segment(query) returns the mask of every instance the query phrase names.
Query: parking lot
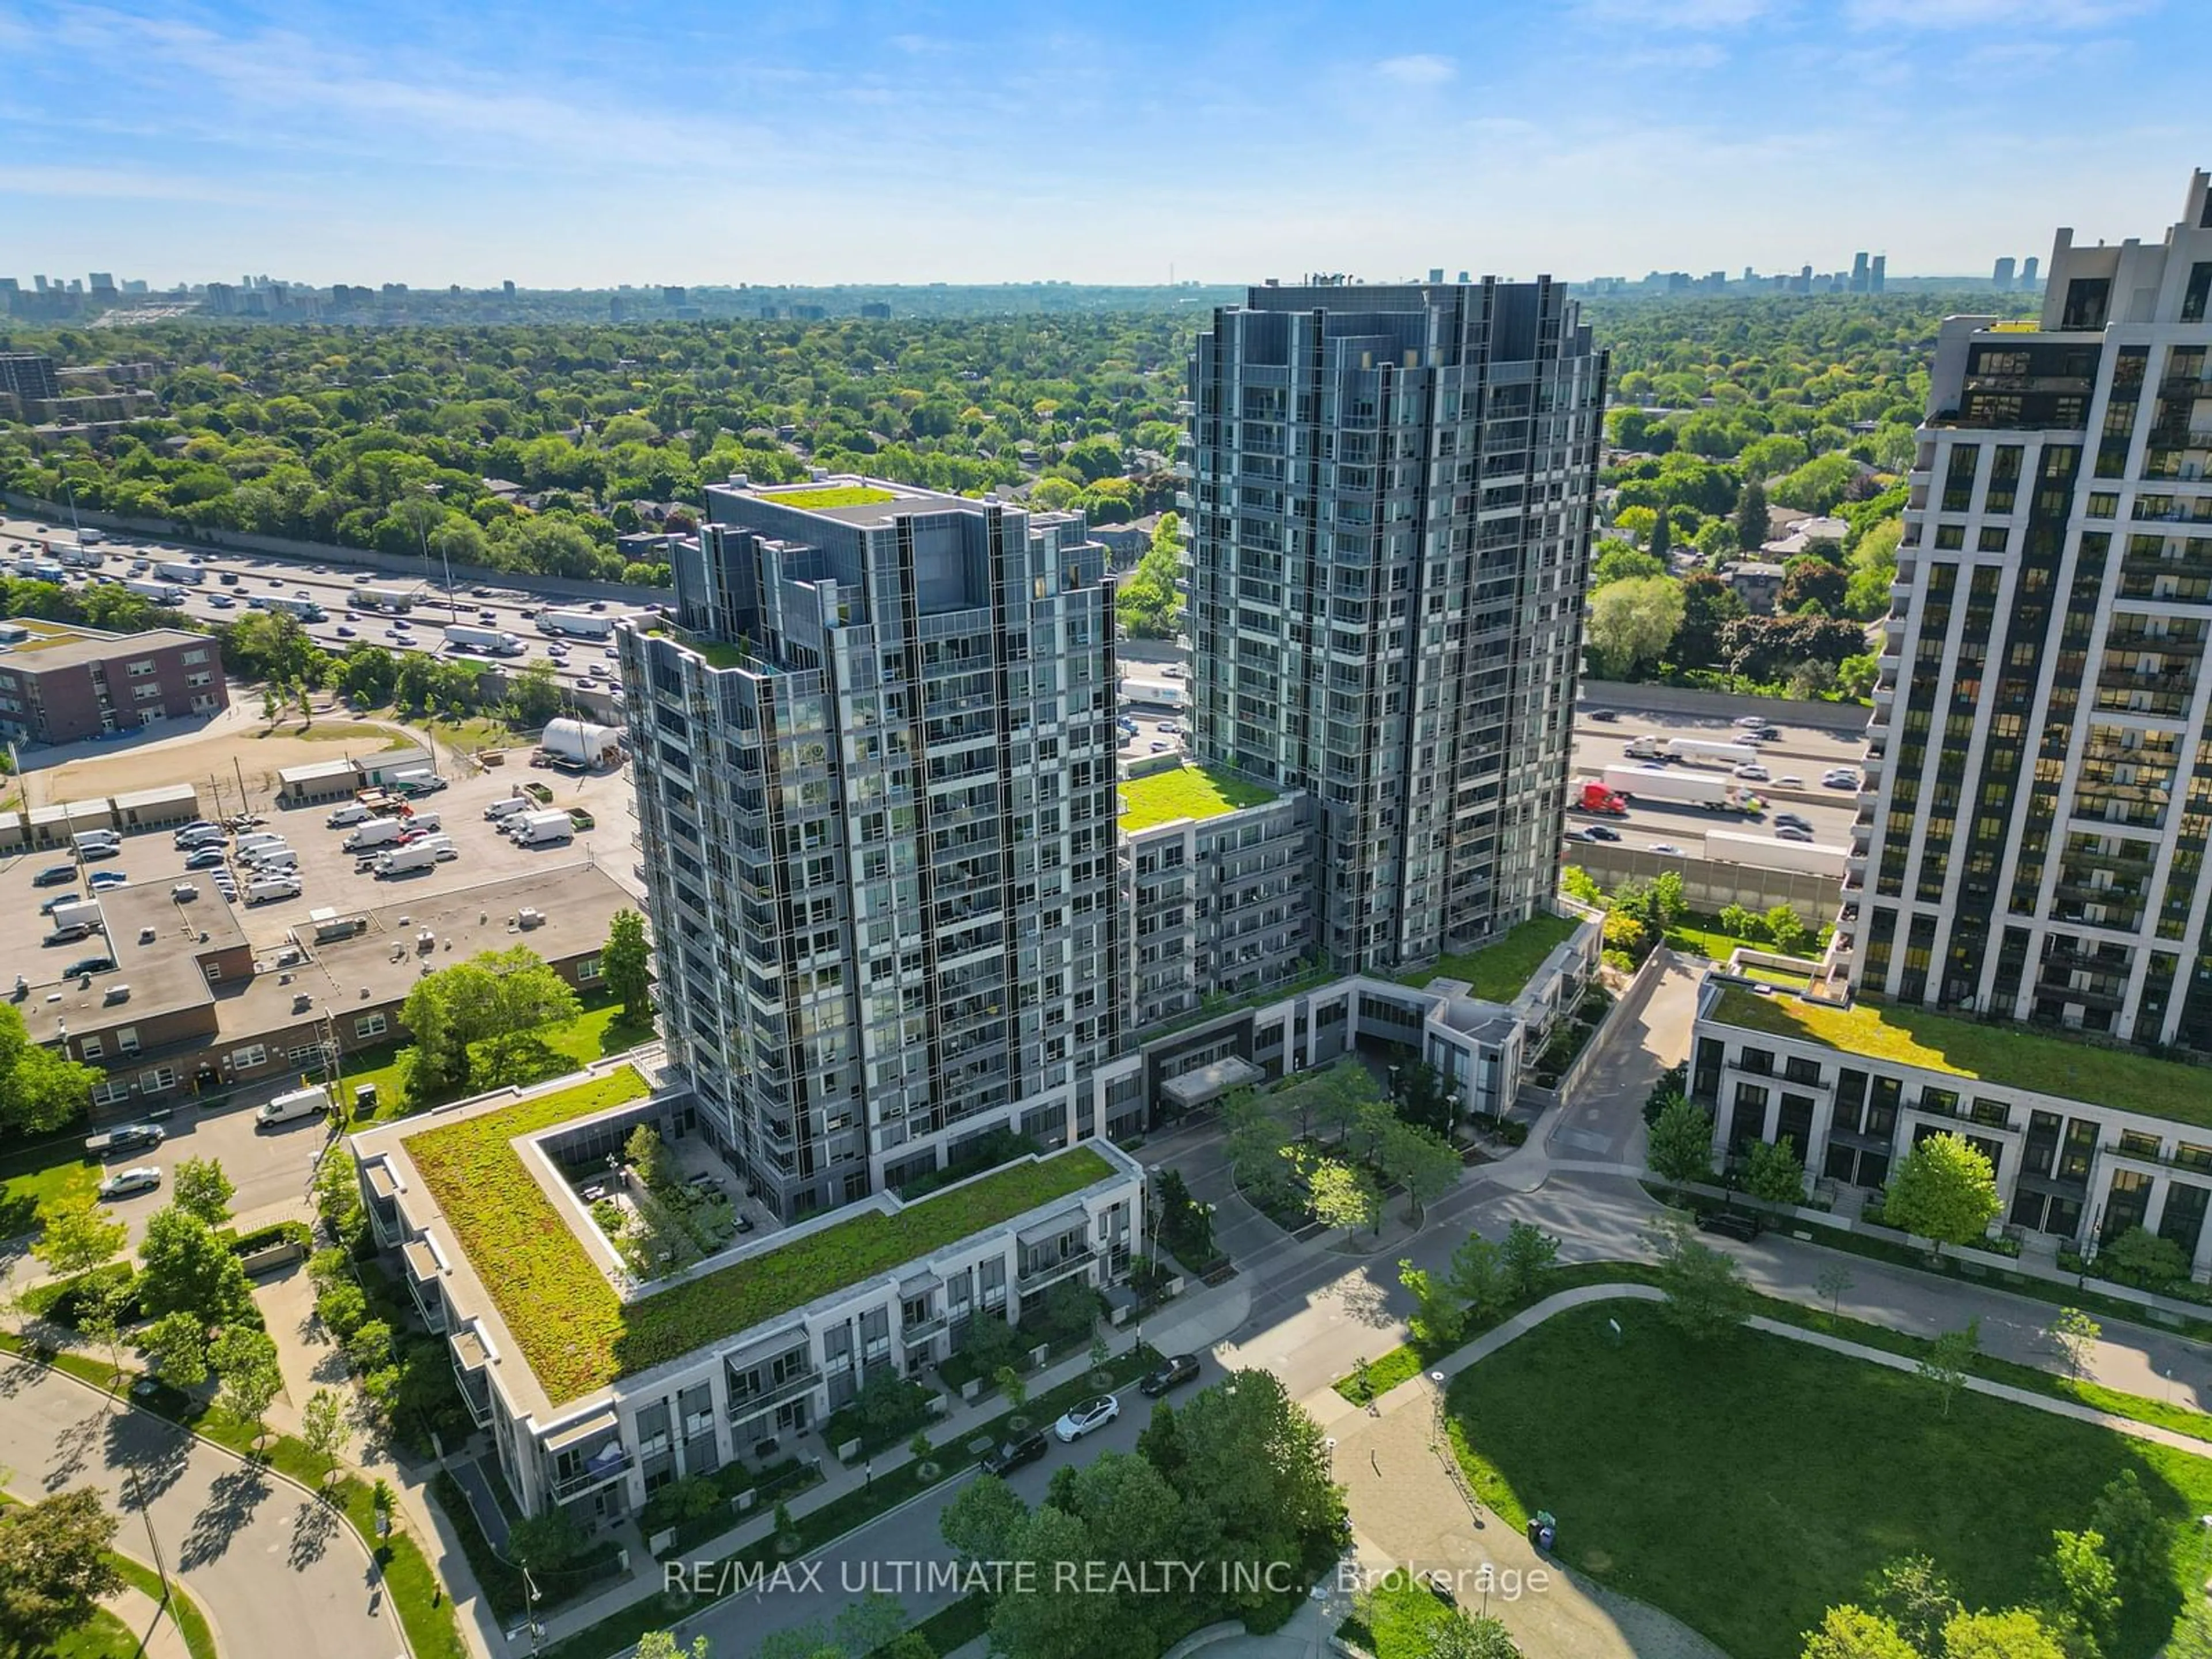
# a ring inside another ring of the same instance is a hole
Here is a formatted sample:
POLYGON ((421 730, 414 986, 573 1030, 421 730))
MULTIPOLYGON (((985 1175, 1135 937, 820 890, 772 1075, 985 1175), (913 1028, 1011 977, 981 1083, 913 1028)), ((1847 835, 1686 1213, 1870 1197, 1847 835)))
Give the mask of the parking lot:
MULTIPOLYGON (((104 563, 95 571, 70 568, 65 585, 79 589, 97 580, 161 580, 150 567, 163 563, 190 563, 207 574, 200 586, 185 585, 179 609, 189 617, 210 623, 234 619, 248 611, 251 599, 310 599, 325 611, 323 619, 301 623, 307 634, 328 651, 341 652, 357 641, 451 656, 443 631, 451 623, 514 633, 526 648, 521 656, 500 659, 510 664, 546 661, 566 684, 580 690, 609 690, 615 682, 614 654, 607 641, 550 636, 531 618, 542 609, 581 610, 611 619, 637 610, 585 599, 568 604, 515 589, 472 585, 446 591, 441 570, 432 566, 418 575, 400 576, 346 563, 341 556, 312 564, 268 556, 191 549, 134 536, 115 535, 98 545, 104 563), (403 617, 351 610, 352 599, 363 588, 415 591, 416 602, 403 617), (143 560, 149 568, 135 574, 131 568, 143 560)), ((73 532, 21 516, 0 516, 0 553, 10 559, 37 552, 40 540, 74 541, 73 532)))
MULTIPOLYGON (((383 878, 357 870, 356 854, 343 846, 348 830, 326 826, 335 804, 259 811, 267 823, 252 833, 280 835, 298 855, 298 896, 251 906, 244 902, 250 878, 232 850, 225 864, 240 893, 237 913, 258 957, 274 951, 313 909, 356 910, 463 890, 586 855, 626 888, 641 896, 633 796, 626 767, 581 778, 530 766, 522 753, 419 800, 419 811, 438 815, 441 833, 454 841, 456 857, 403 877, 383 878), (551 790, 553 806, 582 808, 594 821, 569 842, 534 848, 517 847, 482 816, 486 806, 528 781, 551 790)), ((189 854, 177 848, 168 830, 124 836, 116 855, 81 863, 65 853, 50 850, 15 854, 0 862, 0 911, 21 917, 13 945, 0 951, 0 986, 21 976, 33 994, 63 979, 63 969, 97 951, 98 939, 48 945, 40 906, 61 896, 89 896, 93 878, 170 887, 190 883, 205 901, 216 897, 215 872, 186 870, 189 854), (40 872, 70 871, 66 884, 34 885, 40 872)))

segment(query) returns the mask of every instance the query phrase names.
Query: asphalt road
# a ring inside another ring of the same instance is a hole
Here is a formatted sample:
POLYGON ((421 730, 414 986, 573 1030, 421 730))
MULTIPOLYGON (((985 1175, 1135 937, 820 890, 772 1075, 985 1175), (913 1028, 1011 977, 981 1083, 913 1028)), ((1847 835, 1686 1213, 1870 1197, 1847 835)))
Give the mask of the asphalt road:
MULTIPOLYGON (((487 598, 465 586, 450 599, 442 587, 442 569, 406 578, 345 563, 340 556, 307 564, 272 556, 184 548, 135 536, 112 536, 100 545, 106 561, 97 574, 121 580, 139 557, 158 563, 197 559, 209 574, 204 586, 187 589, 181 609, 186 615, 211 622, 234 619, 245 613, 249 597, 307 594, 328 613, 323 622, 303 624, 310 636, 327 649, 341 652, 358 638, 392 648, 443 652, 443 629, 450 622, 500 629, 515 634, 528 647, 525 655, 505 662, 549 661, 571 685, 586 688, 586 671, 596 671, 603 690, 614 670, 608 641, 548 637, 524 614, 556 603, 520 590, 497 589, 487 598), (362 586, 423 589, 421 599, 403 620, 376 614, 349 615, 349 597, 362 586), (240 576, 234 586, 220 583, 224 571, 240 576)), ((72 532, 21 516, 0 517, 0 555, 13 562, 9 543, 53 537, 72 539, 72 532)), ((71 570, 69 586, 82 587, 89 573, 71 570)), ((611 605, 604 614, 611 617, 631 613, 629 607, 611 605)))
POLYGON ((288 1482, 270 1476, 158 1418, 125 1407, 70 1377, 0 1356, 0 1466, 10 1492, 28 1501, 91 1483, 123 1516, 120 1546, 143 1560, 150 1552, 136 1504, 123 1512, 127 1473, 135 1471, 162 1555, 206 1611, 222 1653, 241 1659, 389 1659, 404 1651, 403 1635, 360 1540, 339 1518, 288 1482))

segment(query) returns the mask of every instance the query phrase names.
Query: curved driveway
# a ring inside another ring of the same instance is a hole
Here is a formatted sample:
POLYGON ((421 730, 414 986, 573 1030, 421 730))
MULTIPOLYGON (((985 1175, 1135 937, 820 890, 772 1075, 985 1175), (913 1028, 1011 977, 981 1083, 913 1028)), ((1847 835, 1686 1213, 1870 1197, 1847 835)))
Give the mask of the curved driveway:
POLYGON ((162 1555, 208 1613, 225 1659, 392 1659, 406 1652, 404 1638, 364 1546, 341 1518, 291 1484, 144 1412, 131 1409, 70 1376, 0 1355, 0 1475, 15 1495, 30 1501, 91 1483, 123 1516, 118 1545, 143 1560, 149 1549, 135 1499, 125 1509, 126 1476, 134 1472, 147 1500, 162 1555))

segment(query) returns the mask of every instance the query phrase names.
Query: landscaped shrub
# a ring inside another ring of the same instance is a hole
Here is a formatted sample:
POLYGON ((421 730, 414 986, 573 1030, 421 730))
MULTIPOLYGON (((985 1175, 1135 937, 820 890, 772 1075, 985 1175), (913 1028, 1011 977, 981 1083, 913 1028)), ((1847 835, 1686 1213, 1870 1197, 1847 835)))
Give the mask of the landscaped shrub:
POLYGON ((850 1440, 858 1440, 864 1457, 905 1440, 918 1428, 933 1419, 929 1404, 936 1396, 930 1389, 884 1371, 869 1379, 854 1401, 831 1415, 823 1427, 823 1440, 835 1449, 850 1440))
POLYGON ((114 1261, 74 1276, 31 1287, 21 1295, 21 1304, 25 1313, 70 1329, 76 1329, 94 1291, 111 1293, 119 1288, 125 1292, 125 1298, 115 1304, 119 1320, 126 1324, 143 1316, 135 1300, 136 1269, 127 1261, 114 1261))

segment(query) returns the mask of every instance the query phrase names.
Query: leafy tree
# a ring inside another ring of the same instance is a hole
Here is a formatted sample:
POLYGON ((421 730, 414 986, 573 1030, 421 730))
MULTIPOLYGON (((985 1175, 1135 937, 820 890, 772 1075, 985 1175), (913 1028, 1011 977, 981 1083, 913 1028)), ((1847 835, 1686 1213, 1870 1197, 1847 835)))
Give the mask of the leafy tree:
POLYGON ((1011 1364, 1002 1364, 994 1374, 994 1381, 1006 1400, 1011 1408, 1018 1412, 1026 1402, 1027 1385, 1020 1373, 1011 1364))
POLYGON ((2123 1592, 2145 1595, 2170 1579, 2171 1535, 2133 1468, 2124 1468, 2102 1488, 2090 1514, 2090 1526, 2105 1539, 2104 1550, 2115 1565, 2123 1592))
POLYGON ((234 1324, 227 1328, 210 1349, 210 1360, 221 1384, 219 1400, 226 1412, 236 1420, 253 1425, 257 1444, 264 1431, 266 1409, 283 1387, 275 1342, 265 1333, 246 1324, 234 1324))
POLYGON ((652 1012, 649 952, 642 915, 634 908, 623 908, 611 919, 609 935, 601 952, 601 973, 609 990, 623 1002, 624 1021, 635 1024, 649 1018, 652 1012))
POLYGON ((1806 1634, 1801 1659, 1923 1659, 1923 1652, 1907 1641, 1888 1619, 1848 1603, 1827 1609, 1820 1626, 1806 1634))
POLYGON ((1415 1058, 1406 1063, 1398 1079, 1397 1112, 1404 1121, 1441 1135, 1449 1135, 1457 1115, 1458 1100, 1455 1091, 1439 1072, 1424 1059, 1415 1058))
POLYGON ((52 1200, 38 1212, 42 1231, 32 1248, 33 1253, 53 1276, 65 1278, 85 1273, 109 1260, 123 1247, 128 1231, 125 1223, 109 1220, 94 1197, 83 1194, 52 1200))
POLYGON ((945 1540, 964 1563, 1006 1559, 1010 1545, 1029 1516, 1029 1508, 1002 1479, 985 1474, 965 1486, 940 1513, 939 1529, 945 1540))
POLYGON ((1415 1266, 1410 1259, 1401 1259, 1399 1263, 1399 1282, 1416 1297, 1417 1310, 1408 1324, 1416 1342, 1424 1347, 1437 1352, 1450 1347, 1455 1341, 1465 1323, 1465 1310, 1446 1285, 1438 1283, 1430 1273, 1415 1266))
POLYGON ((1744 1186, 1750 1195, 1767 1202, 1795 1205, 1803 1201, 1804 1165, 1795 1151, 1793 1137, 1783 1136, 1778 1142, 1755 1142, 1749 1150, 1744 1186))
POLYGON ((1870 1577, 1863 1596, 1872 1607, 1892 1622, 1917 1653, 1933 1654, 1939 1650, 1943 1627, 1963 1609, 1954 1587, 1929 1556, 1899 1557, 1887 1562, 1870 1577))
POLYGON ((1312 1212, 1324 1225, 1343 1227, 1349 1237, 1363 1227, 1379 1225, 1380 1196, 1371 1178, 1363 1170, 1334 1158, 1318 1159, 1309 1174, 1312 1212))
POLYGON ((402 1006, 402 1019, 415 1035, 417 1058, 410 1082, 410 1091, 422 1099, 444 1088, 498 1085, 520 1075, 531 1043, 545 1027, 576 1018, 580 1006, 574 990, 549 964, 525 946, 485 952, 418 980, 402 1006))
POLYGON ((1501 1252, 1501 1263, 1511 1296, 1524 1299, 1533 1296, 1546 1273, 1557 1263, 1560 1241, 1527 1221, 1516 1220, 1510 1224, 1501 1252))
MULTIPOLYGON (((1809 659, 1797 664, 1789 671, 1785 688, 1790 696, 1802 701, 1814 701, 1835 688, 1838 671, 1827 662, 1809 659)), ((1801 609, 1800 614, 1826 614, 1818 600, 1808 600, 1801 609)))
POLYGON ((1997 1612, 1960 1613, 1947 1624, 1943 1635, 1943 1659, 2068 1659, 2057 1638, 2033 1612, 2022 1607, 1997 1612))
POLYGON ((1671 551, 1672 536, 1671 510, 1662 500, 1655 514, 1647 543, 1647 552, 1664 568, 1668 554, 1671 551))
POLYGON ((1450 1288, 1476 1317, 1485 1317, 1500 1310, 1513 1298, 1513 1283, 1501 1245, 1472 1233, 1455 1253, 1447 1279, 1450 1288))
POLYGON ((121 1589, 124 1581, 107 1553, 118 1531, 118 1518, 106 1511, 98 1490, 88 1486, 55 1494, 38 1503, 0 1510, 0 1626, 12 1650, 27 1654, 59 1652, 61 1638, 88 1622, 99 1600, 121 1589))
POLYGON ((1310 1091, 1317 1129, 1334 1129, 1336 1140, 1340 1146, 1379 1094, 1372 1074, 1361 1066, 1352 1064, 1333 1066, 1301 1092, 1310 1091))
POLYGON ((173 1312, 186 1312, 196 1316, 204 1328, 225 1325, 246 1316, 252 1309, 251 1286, 237 1256, 203 1219, 173 1205, 154 1213, 138 1249, 143 1269, 139 1282, 141 1305, 152 1318, 173 1312))
POLYGON ((549 1574, 559 1571, 577 1558, 589 1544, 589 1537, 565 1509, 555 1505, 534 1516, 515 1521, 509 1529, 507 1553, 516 1563, 536 1573, 549 1574))
POLYGON ((1823 1268, 1816 1279, 1816 1290, 1830 1300, 1832 1314, 1839 1312, 1840 1296, 1853 1288, 1856 1281, 1850 1270, 1840 1263, 1832 1263, 1823 1268))
POLYGON ((2081 1309, 2062 1308, 2048 1327, 2047 1333, 2063 1355, 2069 1373, 2079 1378, 2085 1371, 2088 1355, 2101 1335, 2101 1323, 2081 1309))
POLYGON ((1762 919, 1762 930, 1777 950, 1784 954, 1794 954, 1803 946, 1808 933, 1793 909, 1786 904, 1778 904, 1768 910, 1762 919))
POLYGON ((1454 1188, 1464 1169, 1457 1150, 1439 1133, 1394 1118, 1383 1128, 1376 1158, 1385 1178, 1404 1185, 1407 1197, 1407 1219, 1416 1221, 1430 1201, 1454 1188))
POLYGON ((1843 455, 1825 455, 1814 458, 1775 482, 1771 491, 1771 498, 1781 504, 1817 514, 1828 514, 1840 503, 1858 477, 1856 465, 1843 455))
POLYGON ((1241 1090, 1224 1103, 1221 1116, 1226 1130, 1225 1150, 1234 1177, 1249 1198, 1263 1206, 1279 1204, 1288 1195, 1293 1172, 1285 1156, 1289 1143, 1286 1130, 1273 1112, 1249 1090, 1241 1090))
POLYGON ((345 1339, 344 1346, 349 1364, 356 1372, 368 1376, 382 1370, 392 1362, 394 1340, 391 1326, 386 1321, 372 1319, 361 1322, 345 1339))
POLYGON ((711 1650, 708 1638, 703 1635, 697 1636, 690 1649, 680 1646, 671 1631, 647 1632, 641 1638, 635 1654, 635 1659, 710 1659, 711 1650))
POLYGON ((1112 1654, 1143 1650, 1141 1636, 1130 1629, 1123 1610, 1110 1598, 1052 1593, 1048 1587, 1059 1582, 1080 1583, 1085 1564, 1098 1558, 1082 1520, 1048 1503, 1030 1515, 1012 1542, 1006 1560, 1027 1565, 1008 1575, 1017 1585, 1035 1584, 1035 1589, 1018 1588, 997 1598, 990 1611, 991 1650, 1022 1659, 1050 1655, 1073 1659, 1106 1659, 1112 1654))
POLYGON ((1662 1224, 1656 1238, 1660 1257, 1658 1283, 1665 1296, 1664 1315, 1688 1335, 1702 1340, 1717 1335, 1741 1323, 1750 1312, 1750 1296, 1740 1262, 1697 1239, 1686 1221, 1674 1218, 1662 1224))
POLYGON ((1887 1223, 1915 1236, 1930 1238, 1939 1249, 1944 1243, 1962 1245, 1981 1238, 2001 1206, 1990 1160, 1960 1135, 1946 1132, 1923 1138, 1897 1166, 1882 1204, 1887 1223))
POLYGON ((1663 1109, 1649 1131, 1646 1160, 1656 1175, 1672 1183, 1704 1180, 1711 1175, 1713 1158, 1713 1121, 1703 1107, 1684 1097, 1679 1097, 1663 1109))
POLYGON ((343 697, 368 708, 381 707, 393 700, 398 674, 398 661, 393 653, 381 647, 356 641, 339 661, 336 688, 343 697))
POLYGON ((11 1004, 0 1003, 0 1136, 41 1137, 63 1128, 88 1113, 90 1090, 101 1078, 98 1069, 71 1060, 60 1052, 30 1042, 21 1012, 11 1004))
POLYGON ((172 1176, 173 1203, 211 1227, 221 1227, 230 1218, 230 1200, 236 1191, 216 1158, 186 1158, 177 1164, 172 1176))
POLYGON ((351 1429, 346 1419, 344 1397, 338 1390, 320 1387, 314 1391, 301 1411, 301 1437, 310 1450, 325 1463, 325 1481, 334 1474, 351 1437, 351 1429))
POLYGON ((1669 574, 1666 562, 1650 552, 1640 550, 1627 543, 1615 542, 1604 544, 1593 560, 1589 585, 1592 591, 1617 581, 1633 579, 1664 577, 1669 574))
POLYGON ((1502 1622, 1495 1618, 1456 1614, 1431 1626, 1425 1635, 1428 1659, 1520 1659, 1521 1650, 1514 1644, 1502 1622))
POLYGON ((1978 1350, 1978 1319, 1970 1320, 1966 1327, 1938 1334, 1917 1364, 1918 1374, 1936 1387, 1942 1401, 1943 1415, 1947 1417, 1954 1397, 1965 1382, 1970 1364, 1978 1350))
POLYGON ((156 1375, 163 1381, 180 1389, 194 1387, 204 1381, 209 1372, 206 1327, 198 1315, 179 1310, 165 1314, 143 1328, 136 1337, 137 1344, 156 1375))
POLYGON ((1748 617, 1748 610, 1741 596, 1721 577, 1709 571, 1691 571, 1683 577, 1680 585, 1683 605, 1682 617, 1671 643, 1672 659, 1685 667, 1706 668, 1717 666, 1722 659, 1721 636, 1724 625, 1748 617))
POLYGON ((1594 671, 1605 678, 1632 679, 1640 669, 1657 660, 1675 636, 1686 613, 1681 589, 1670 577, 1645 577, 1619 580, 1591 594, 1584 638, 1594 671))
POLYGON ((550 663, 540 660, 531 662, 507 677, 507 714, 517 728, 527 731, 542 727, 558 715, 564 702, 564 692, 550 663))
POLYGON ((2047 1565, 2052 1623, 2063 1632, 2070 1631, 2087 1637, 2091 1651, 2100 1650, 2112 1641, 2122 1603, 2116 1570, 2105 1551, 2105 1539, 2094 1529, 2078 1532, 2054 1530, 2052 1553, 2047 1565))
MULTIPOLYGON (((1758 554, 1771 534, 1770 512, 1761 477, 1752 475, 1743 487, 1735 514, 1735 539, 1737 549, 1747 554, 1758 554)), ((1747 465, 1747 474, 1753 469, 1747 465)))

